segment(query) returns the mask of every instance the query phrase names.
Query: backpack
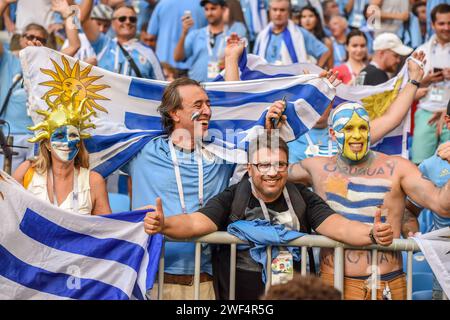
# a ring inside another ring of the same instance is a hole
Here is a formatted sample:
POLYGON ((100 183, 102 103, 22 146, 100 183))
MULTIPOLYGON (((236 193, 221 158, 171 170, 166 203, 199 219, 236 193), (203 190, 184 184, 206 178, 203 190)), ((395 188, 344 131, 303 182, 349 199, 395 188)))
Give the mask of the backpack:
MULTIPOLYGON (((214 285, 216 299, 225 300, 229 299, 230 265, 230 245, 211 245, 212 255, 212 261, 214 285)), ((245 211, 251 198, 252 192, 251 187, 247 173, 238 184, 235 191, 235 195, 231 207, 231 212, 227 221, 227 225, 239 220, 243 220, 245 215, 245 211)), ((311 228, 303 225, 301 222, 306 210, 306 203, 294 183, 287 182, 286 186, 289 196, 290 196, 295 213, 300 223, 300 232, 307 233, 311 233, 311 228)), ((310 272, 315 274, 315 263, 312 248, 308 248, 308 254, 310 266, 310 272)))

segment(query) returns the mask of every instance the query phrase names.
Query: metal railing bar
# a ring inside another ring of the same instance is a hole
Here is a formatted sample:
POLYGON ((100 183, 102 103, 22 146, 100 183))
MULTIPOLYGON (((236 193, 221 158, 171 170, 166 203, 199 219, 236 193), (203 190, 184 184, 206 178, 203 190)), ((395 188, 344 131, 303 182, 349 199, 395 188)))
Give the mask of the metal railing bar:
POLYGON ((235 244, 231 244, 230 249, 230 276, 229 295, 229 299, 231 300, 235 300, 236 277, 236 261, 237 245, 235 244))

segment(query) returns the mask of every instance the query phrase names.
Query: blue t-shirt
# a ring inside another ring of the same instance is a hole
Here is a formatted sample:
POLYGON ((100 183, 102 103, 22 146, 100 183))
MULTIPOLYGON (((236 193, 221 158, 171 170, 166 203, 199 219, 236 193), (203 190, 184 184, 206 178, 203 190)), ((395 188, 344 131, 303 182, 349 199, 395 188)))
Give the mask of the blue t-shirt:
POLYGON ((190 29, 189 33, 195 30, 203 27, 207 25, 207 21, 205 17, 204 9, 200 5, 200 0, 185 0, 181 1, 177 0, 166 0, 158 2, 151 16, 147 32, 157 37, 156 53, 160 61, 167 63, 177 68, 184 69, 190 69, 190 61, 184 62, 175 62, 173 55, 182 31, 182 23, 181 19, 185 11, 191 11, 192 18, 194 22, 194 26, 190 29))
MULTIPOLYGON (((11 95, 8 105, 4 107, 7 109, 3 113, 2 118, 8 122, 10 126, 10 130, 11 134, 25 134, 30 133, 27 129, 28 126, 32 126, 33 122, 27 113, 27 96, 25 90, 22 86, 22 82, 18 82, 11 95)), ((0 79, 1 83, 0 88, 0 109, 3 105, 7 94, 13 83, 22 72, 19 58, 14 55, 8 50, 4 49, 3 53, 0 57, 0 79)))
POLYGON ((346 61, 346 53, 345 44, 338 43, 334 38, 332 38, 333 50, 333 55, 334 65, 335 67, 340 65, 346 61))
MULTIPOLYGON (((423 161, 419 166, 419 170, 428 178, 438 187, 443 187, 447 182, 450 178, 450 163, 442 159, 435 154, 435 155, 423 161)), ((433 223, 432 230, 441 229, 445 227, 450 226, 450 217, 443 217, 434 212, 433 212, 428 209, 423 209, 420 215, 425 215, 432 214, 433 219, 433 223)))
POLYGON ((288 143, 289 151, 289 163, 295 163, 307 158, 315 156, 312 152, 311 147, 307 151, 309 144, 310 144, 308 140, 307 135, 308 134, 312 144, 318 146, 319 156, 329 156, 329 146, 331 143, 331 155, 334 155, 338 153, 337 145, 329 136, 328 132, 328 128, 319 129, 317 128, 312 128, 307 134, 301 135, 299 138, 288 143))
MULTIPOLYGON (((182 213, 182 208, 180 202, 174 168, 172 161, 167 137, 157 137, 149 142, 131 161, 124 169, 132 177, 132 205, 133 209, 156 203, 156 198, 161 196, 165 217, 182 213)), ((198 174, 198 165, 194 153, 186 153, 175 149, 180 168, 184 196, 187 212, 191 213, 199 210, 198 187, 199 183, 198 174)), ((194 263, 195 243, 168 242, 165 247, 165 272, 173 274, 194 274, 194 263)), ((204 197, 204 203, 227 187, 235 166, 230 164, 222 164, 214 162, 215 156, 212 161, 203 157, 204 197)), ((212 271, 208 250, 203 250, 201 271, 211 273, 212 271)))
POLYGON ((245 37, 246 33, 245 30, 235 23, 231 28, 229 28, 224 32, 215 36, 213 47, 210 44, 210 36, 207 27, 195 30, 189 32, 185 40, 184 47, 185 58, 192 64, 188 74, 190 78, 202 82, 214 80, 217 75, 208 77, 208 63, 213 62, 217 63, 222 60, 223 60, 224 52, 226 45, 226 37, 235 32, 241 37, 245 37), (210 47, 211 51, 207 48, 210 47))
MULTIPOLYGON (((308 55, 312 56, 318 60, 322 55, 328 51, 328 48, 311 33, 301 27, 297 27, 301 30, 304 40, 305 48, 308 55)), ((265 58, 269 63, 273 63, 276 61, 281 61, 281 45, 283 41, 283 33, 277 34, 271 33, 265 54, 265 58)), ((292 41, 296 41, 296 39, 292 39, 292 41)))
MULTIPOLYGON (((135 72, 118 45, 116 40, 106 35, 101 33, 95 41, 91 43, 94 50, 97 55, 98 66, 107 70, 125 75, 136 76, 135 72)), ((143 78, 151 79, 164 80, 165 78, 158 60, 152 49, 142 44, 135 39, 132 39, 122 46, 126 49, 133 59, 142 75, 143 78)))
MULTIPOLYGON (((351 11, 348 16, 348 22, 349 26, 356 28, 360 28, 361 26, 365 24, 365 19, 363 11, 365 6, 369 4, 369 0, 356 0, 358 1, 354 1, 353 7, 351 11)), ((336 1, 339 5, 340 10, 342 15, 345 15, 345 7, 348 2, 348 0, 339 0, 337 1, 336 1)))

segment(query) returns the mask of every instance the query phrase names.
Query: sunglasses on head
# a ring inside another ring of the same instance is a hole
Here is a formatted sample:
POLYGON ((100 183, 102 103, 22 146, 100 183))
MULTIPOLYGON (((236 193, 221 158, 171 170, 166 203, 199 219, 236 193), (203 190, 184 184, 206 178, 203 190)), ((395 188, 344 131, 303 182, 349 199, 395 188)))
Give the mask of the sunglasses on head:
POLYGON ((123 23, 128 19, 129 22, 133 24, 135 24, 137 21, 137 17, 135 16, 121 16, 119 17, 115 17, 112 19, 116 19, 120 22, 123 23))
POLYGON ((44 44, 48 41, 46 40, 48 39, 40 37, 30 34, 24 34, 23 37, 29 41, 32 41, 37 40, 41 42, 43 44, 44 44))

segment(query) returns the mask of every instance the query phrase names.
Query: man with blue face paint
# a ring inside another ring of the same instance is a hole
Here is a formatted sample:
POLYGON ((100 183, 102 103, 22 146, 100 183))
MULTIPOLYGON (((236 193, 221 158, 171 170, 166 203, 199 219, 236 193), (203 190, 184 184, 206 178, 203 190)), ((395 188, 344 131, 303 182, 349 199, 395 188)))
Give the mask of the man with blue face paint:
MULTIPOLYGON (((423 207, 443 215, 450 215, 450 181, 441 188, 436 187, 432 182, 424 178, 416 166, 409 161, 398 156, 391 156, 370 150, 370 123, 367 111, 359 103, 343 103, 335 109, 331 116, 330 127, 330 136, 338 144, 339 153, 332 157, 312 157, 290 166, 289 179, 294 182, 312 186, 315 192, 325 200, 331 208, 349 219, 372 224, 376 212, 381 208, 381 220, 392 224, 395 238, 399 238, 407 196, 423 207)), ((371 299, 371 288, 367 280, 371 275, 371 252, 362 250, 345 250, 344 295, 345 299, 371 299)), ((379 251, 377 260, 379 280, 376 299, 406 299, 406 279, 402 269, 402 259, 401 254, 379 251)), ((321 249, 321 276, 328 284, 333 284, 334 260, 333 250, 321 249)))

